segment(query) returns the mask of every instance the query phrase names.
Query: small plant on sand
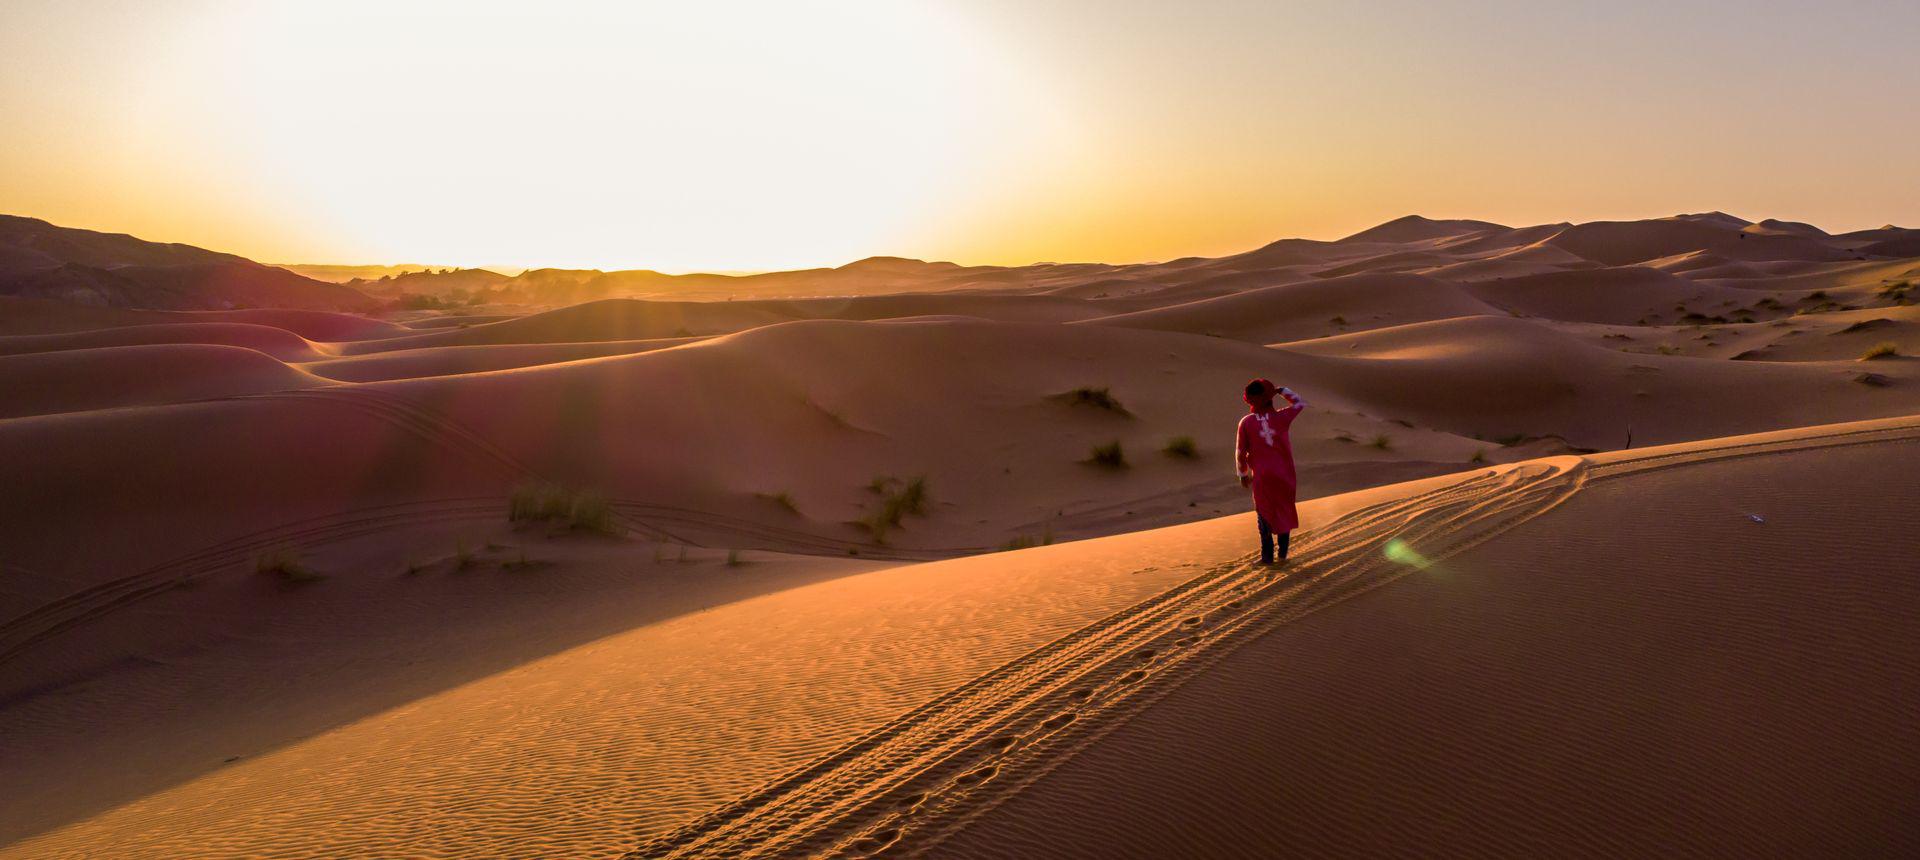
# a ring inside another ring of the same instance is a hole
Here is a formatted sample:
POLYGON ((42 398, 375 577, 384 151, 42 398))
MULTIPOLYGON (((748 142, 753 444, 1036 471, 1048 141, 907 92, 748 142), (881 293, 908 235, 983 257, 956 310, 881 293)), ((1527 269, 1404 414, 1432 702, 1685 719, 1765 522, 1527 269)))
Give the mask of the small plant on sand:
POLYGON ((1682 352, 1678 348, 1670 345, 1662 344, 1656 347, 1656 353, 1663 355, 1676 355, 1682 352))
POLYGON ((1092 447, 1087 462, 1094 465, 1115 469, 1123 469, 1128 467, 1121 443, 1116 440, 1105 444, 1096 445, 1092 447))
POLYGON ((1515 433, 1499 437, 1493 440, 1504 447, 1511 447, 1522 443, 1526 438, 1524 434, 1515 433))
POLYGON ((1171 437, 1161 451, 1168 456, 1183 459, 1194 459, 1198 457, 1197 445, 1193 437, 1185 435, 1171 437))
POLYGON ((904 515, 925 515, 928 497, 927 482, 923 475, 904 480, 888 477, 877 477, 868 485, 868 489, 881 494, 882 498, 874 511, 855 522, 869 531, 875 542, 884 542, 887 533, 900 526, 904 515))
POLYGON ((403 569, 403 574, 409 576, 416 576, 421 574, 429 568, 429 563, 419 561, 415 559, 410 559, 405 562, 403 569))
POLYGON ((1479 464, 1484 464, 1487 462, 1486 451, 1482 449, 1476 451, 1469 460, 1470 463, 1479 464))
POLYGON ((1334 325, 1343 327, 1348 325, 1347 320, 1341 315, 1333 316, 1330 321, 1334 325))
POLYGON ((768 501, 784 509, 790 513, 798 514, 797 505, 791 495, 786 490, 774 493, 756 493, 757 497, 768 501))
POLYGON ((999 551, 1015 551, 1030 548, 1036 545, 1032 537, 1022 534, 1009 539, 999 547, 999 551))
POLYGON ((1897 304, 1902 305, 1910 304, 1913 300, 1909 295, 1915 286, 1912 281, 1897 281, 1886 284, 1877 292, 1881 297, 1892 301, 1897 304))
POLYGON ((1132 414, 1113 396, 1108 387, 1096 387, 1082 386, 1055 396, 1055 398, 1073 406, 1086 406, 1128 417, 1132 414))
POLYGON ((453 558, 453 570, 458 571, 464 571, 475 567, 479 562, 477 555, 468 547, 464 540, 457 541, 453 558))
POLYGON ((324 577, 301 561, 299 552, 292 548, 283 547, 266 552, 256 558, 256 573, 272 575, 285 585, 299 585, 318 581, 324 577))
POLYGON ((1385 434, 1381 434, 1375 436, 1369 444, 1372 447, 1383 451, 1391 449, 1392 442, 1389 436, 1385 434))
POLYGON ((1860 361, 1873 360, 1899 356, 1899 351, 1897 346, 1894 342, 1888 341, 1879 343, 1868 350, 1861 356, 1860 361))
POLYGON ((730 548, 724 564, 728 567, 740 567, 747 563, 742 557, 739 550, 730 548))
POLYGON ((509 501, 509 520, 515 522, 542 522, 574 531, 582 531, 606 535, 619 535, 609 500, 597 493, 550 483, 523 484, 514 490, 509 501))

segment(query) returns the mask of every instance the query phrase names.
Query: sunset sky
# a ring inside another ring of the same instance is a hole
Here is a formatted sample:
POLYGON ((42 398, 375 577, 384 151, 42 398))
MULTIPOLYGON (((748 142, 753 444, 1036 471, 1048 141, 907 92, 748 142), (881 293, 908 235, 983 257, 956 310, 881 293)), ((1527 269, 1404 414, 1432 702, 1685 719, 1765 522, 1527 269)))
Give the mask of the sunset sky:
POLYGON ((1920 221, 1919 90, 1920 4, 1716 2, 1145 2, 1118 0, 588 3, 254 2, 7 0, 0 13, 0 212, 230 251, 266 261, 748 270, 834 265, 877 253, 1009 265, 1044 260, 1138 261, 1243 250, 1283 236, 1333 238, 1406 213, 1518 223, 1648 217, 1702 209, 1809 221, 1833 231, 1920 221))

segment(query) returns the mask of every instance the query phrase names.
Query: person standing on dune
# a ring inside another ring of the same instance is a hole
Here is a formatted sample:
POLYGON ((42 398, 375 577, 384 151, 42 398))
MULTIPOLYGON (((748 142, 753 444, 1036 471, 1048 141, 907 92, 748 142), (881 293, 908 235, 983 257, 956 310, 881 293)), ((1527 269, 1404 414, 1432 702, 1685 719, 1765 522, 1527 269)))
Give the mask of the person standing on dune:
POLYGON ((1238 422, 1235 450, 1236 469, 1242 486, 1251 488, 1258 523, 1262 564, 1285 562, 1290 542, 1290 532, 1299 526, 1296 508, 1297 477, 1288 433, 1290 426, 1306 406, 1306 402, 1289 388, 1276 388, 1271 381, 1263 378, 1251 381, 1246 387, 1244 397, 1251 411, 1238 422), (1277 411, 1273 403, 1277 393, 1290 404, 1277 411))

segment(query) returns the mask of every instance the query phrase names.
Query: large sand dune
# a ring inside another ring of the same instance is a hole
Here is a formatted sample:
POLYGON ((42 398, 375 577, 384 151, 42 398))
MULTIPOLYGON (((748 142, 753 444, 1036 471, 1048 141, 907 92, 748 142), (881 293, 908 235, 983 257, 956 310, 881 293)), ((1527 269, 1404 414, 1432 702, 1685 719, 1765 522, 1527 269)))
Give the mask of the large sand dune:
MULTIPOLYGON (((1287 239, 1241 254, 1150 263, 976 267, 879 257, 832 269, 744 276, 541 270, 458 280, 480 300, 453 312, 337 313, 326 302, 217 311, 246 284, 186 277, 187 267, 258 265, 214 252, 9 220, 0 268, 29 280, 77 265, 132 291, 102 305, 0 295, 0 773, 0 856, 592 855, 911 850, 986 856, 1346 853, 1428 844, 1468 854, 1834 846, 1865 854, 1913 847, 1897 787, 1914 781, 1914 737, 1886 714, 1913 682, 1914 642, 1888 619, 1917 608, 1897 571, 1914 549, 1900 518, 1920 397, 1920 264, 1900 227, 1831 236, 1807 224, 1706 213, 1650 221, 1517 227, 1408 217, 1336 242, 1287 239), (1228 432, 1253 375, 1292 385, 1314 404, 1293 430, 1308 514, 1299 562, 1278 580, 1247 569, 1246 494, 1232 481, 1228 432), (590 521, 508 520, 510 496, 535 484, 606 504, 590 521), (1853 795, 1809 765, 1825 759, 1859 778, 1853 795), (1441 562, 1407 577, 1407 548, 1441 562)), ((423 293, 454 295, 453 273, 406 276, 423 293)))

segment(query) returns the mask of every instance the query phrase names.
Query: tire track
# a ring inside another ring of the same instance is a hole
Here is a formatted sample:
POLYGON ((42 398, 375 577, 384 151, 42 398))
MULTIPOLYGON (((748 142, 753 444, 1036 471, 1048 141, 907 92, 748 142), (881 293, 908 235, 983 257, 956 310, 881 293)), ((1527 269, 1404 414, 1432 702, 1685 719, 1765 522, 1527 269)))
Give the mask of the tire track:
POLYGON ((1297 558, 1285 577, 1243 561, 1219 566, 1194 579, 1053 642, 896 719, 831 755, 638 848, 628 857, 773 856, 796 854, 864 855, 924 844, 962 819, 961 812, 980 807, 983 798, 1023 782, 1070 739, 1082 738, 1148 692, 1197 665, 1196 656, 1223 655, 1227 646, 1260 630, 1365 592, 1411 570, 1380 553, 1396 537, 1418 541, 1438 559, 1558 505, 1584 482, 1584 465, 1570 457, 1557 463, 1500 467, 1437 490, 1364 508, 1301 536, 1297 558))

